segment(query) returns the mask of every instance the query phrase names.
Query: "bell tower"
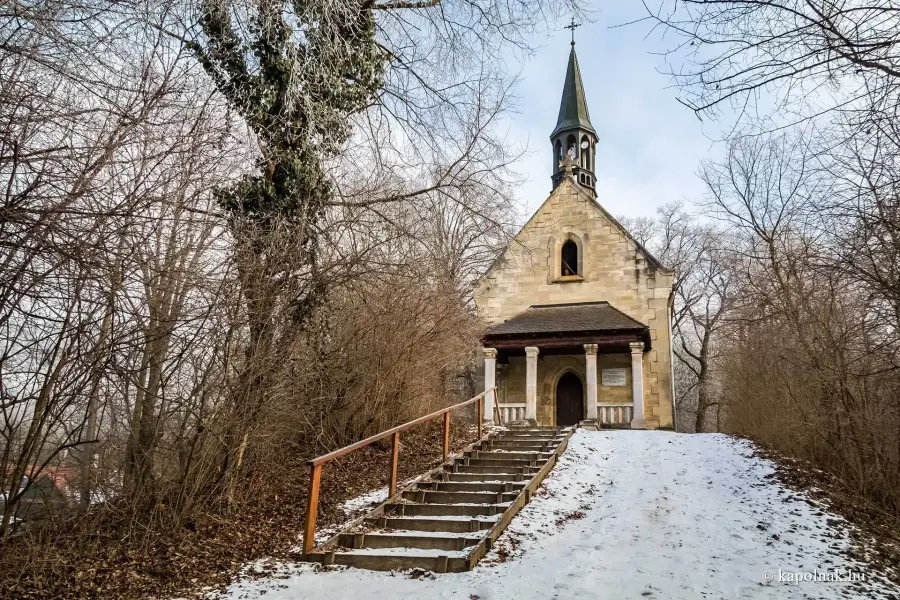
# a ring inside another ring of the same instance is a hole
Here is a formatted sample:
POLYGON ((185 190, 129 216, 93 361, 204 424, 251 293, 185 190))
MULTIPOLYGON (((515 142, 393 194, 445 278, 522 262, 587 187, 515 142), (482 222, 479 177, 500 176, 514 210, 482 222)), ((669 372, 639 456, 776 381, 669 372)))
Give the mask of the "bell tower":
POLYGON ((550 137, 553 149, 553 165, 552 176, 553 190, 557 187, 566 175, 566 162, 571 159, 573 176, 578 184, 590 190, 596 196, 595 186, 596 180, 594 172, 597 135, 591 123, 575 49, 574 28, 578 26, 573 21, 569 27, 573 32, 573 36, 557 123, 550 137))

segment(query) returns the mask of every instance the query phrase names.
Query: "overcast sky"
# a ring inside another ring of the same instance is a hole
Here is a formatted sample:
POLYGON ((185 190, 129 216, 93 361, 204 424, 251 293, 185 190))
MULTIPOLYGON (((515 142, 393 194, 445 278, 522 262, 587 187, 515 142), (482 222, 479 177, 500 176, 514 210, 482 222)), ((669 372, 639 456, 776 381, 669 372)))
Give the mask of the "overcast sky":
MULTIPOLYGON (((576 48, 592 122, 599 136, 596 168, 598 200, 615 216, 652 216, 659 205, 682 199, 699 199, 703 193, 703 187, 696 174, 700 160, 716 155, 719 147, 711 141, 717 131, 700 122, 693 114, 676 101, 676 93, 668 76, 662 73, 663 58, 653 54, 665 49, 657 34, 645 39, 649 24, 613 27, 644 16, 639 2, 607 3, 602 11, 576 29, 576 48)), ((570 47, 570 31, 561 28, 542 41, 536 55, 520 63, 521 80, 517 90, 519 112, 509 115, 509 138, 528 148, 528 155, 516 164, 516 170, 528 178, 518 192, 529 217, 549 195, 551 151, 549 135, 555 126, 570 47)))

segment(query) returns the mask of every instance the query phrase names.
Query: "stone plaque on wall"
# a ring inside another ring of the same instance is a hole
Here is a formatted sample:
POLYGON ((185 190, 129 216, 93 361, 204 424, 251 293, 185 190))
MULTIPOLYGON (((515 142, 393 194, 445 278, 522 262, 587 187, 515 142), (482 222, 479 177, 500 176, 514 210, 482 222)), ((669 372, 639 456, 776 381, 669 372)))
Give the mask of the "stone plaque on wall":
POLYGON ((614 368, 612 369, 602 369, 601 378, 601 386, 617 387, 626 385, 626 369, 622 368, 614 368))

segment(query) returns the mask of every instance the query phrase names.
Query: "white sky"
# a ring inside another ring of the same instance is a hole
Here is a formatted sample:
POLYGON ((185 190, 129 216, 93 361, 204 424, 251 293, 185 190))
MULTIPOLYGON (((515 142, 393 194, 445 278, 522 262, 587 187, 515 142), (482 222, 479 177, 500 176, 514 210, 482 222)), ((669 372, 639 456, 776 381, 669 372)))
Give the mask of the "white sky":
MULTIPOLYGON (((640 2, 622 3, 605 3, 603 10, 576 29, 576 48, 592 123, 598 134, 597 173, 598 199, 612 214, 626 216, 652 216, 659 205, 678 200, 696 200, 703 196, 703 186, 696 174, 701 160, 714 157, 720 147, 711 140, 717 133, 716 125, 701 123, 694 114, 676 101, 676 92, 664 70, 664 59, 657 54, 667 47, 657 32, 648 37, 649 23, 613 27, 646 15, 640 2)), ((528 179, 517 191, 529 215, 539 207, 550 191, 551 148, 548 136, 555 126, 570 47, 570 32, 561 28, 537 43, 540 47, 535 55, 520 63, 521 80, 517 90, 519 111, 508 116, 509 139, 527 149, 529 153, 513 167, 528 179)))

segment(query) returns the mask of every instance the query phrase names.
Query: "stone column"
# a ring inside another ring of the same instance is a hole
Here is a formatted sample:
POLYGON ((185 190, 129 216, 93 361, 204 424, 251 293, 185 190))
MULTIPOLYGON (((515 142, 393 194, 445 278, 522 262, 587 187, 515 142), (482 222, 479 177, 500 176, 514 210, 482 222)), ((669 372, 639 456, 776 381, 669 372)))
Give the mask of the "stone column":
POLYGON ((526 347, 526 398, 525 419, 533 424, 536 423, 537 403, 537 363, 539 351, 538 347, 526 347))
MULTIPOLYGON (((492 348, 483 348, 484 358, 484 383, 486 392, 496 386, 496 362, 497 350, 492 348)), ((496 398, 496 393, 486 393, 483 404, 483 423, 492 425, 494 416, 494 402, 496 398)))
POLYGON ((633 411, 633 417, 631 423, 631 429, 645 429, 646 425, 644 414, 644 397, 643 374, 643 351, 644 345, 641 341, 629 344, 631 350, 632 364, 633 411))
POLYGON ((587 388, 586 393, 586 419, 590 421, 597 421, 597 415, 598 388, 597 375, 597 356, 598 344, 585 344, 584 347, 586 359, 586 384, 587 388))

